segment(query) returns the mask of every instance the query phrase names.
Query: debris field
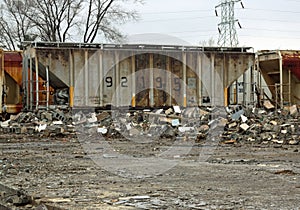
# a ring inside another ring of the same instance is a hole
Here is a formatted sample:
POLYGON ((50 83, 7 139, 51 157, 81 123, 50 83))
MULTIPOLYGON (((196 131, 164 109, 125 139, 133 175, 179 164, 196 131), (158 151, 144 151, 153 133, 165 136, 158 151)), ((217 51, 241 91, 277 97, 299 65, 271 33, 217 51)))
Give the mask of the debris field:
POLYGON ((7 209, 295 209, 299 208, 300 182, 300 162, 299 147, 300 135, 299 118, 300 114, 297 106, 290 106, 279 110, 266 102, 262 108, 231 106, 225 108, 213 107, 201 107, 183 108, 175 106, 166 109, 146 110, 132 110, 112 109, 108 111, 64 110, 54 110, 21 113, 1 123, 0 150, 0 209, 7 209), (162 170, 154 171, 155 166, 148 163, 151 158, 161 158, 168 161, 160 163, 162 170), (132 163, 122 162, 118 157, 131 157, 125 160, 138 160, 134 170, 128 166, 132 163), (109 151, 100 142, 105 142, 114 152, 109 151), (93 149, 89 150, 85 147, 89 142, 93 149), (105 166, 95 160, 95 157, 99 158, 105 166), (174 154, 165 152, 174 149, 174 154))

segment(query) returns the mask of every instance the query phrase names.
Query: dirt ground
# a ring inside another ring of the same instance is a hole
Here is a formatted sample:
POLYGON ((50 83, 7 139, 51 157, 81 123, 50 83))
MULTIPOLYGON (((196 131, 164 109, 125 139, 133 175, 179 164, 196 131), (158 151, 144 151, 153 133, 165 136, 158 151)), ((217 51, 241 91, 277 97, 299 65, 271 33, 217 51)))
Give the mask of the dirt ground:
MULTIPOLYGON (((106 141, 114 151, 141 160, 136 163, 136 171, 142 165, 147 165, 150 157, 158 157, 161 152, 173 147, 181 149, 189 147, 191 151, 173 155, 170 162, 161 163, 161 167, 153 174, 151 170, 156 167, 150 164, 143 177, 131 173, 134 168, 128 168, 133 162, 122 162, 114 155, 103 152, 93 156, 77 138, 65 136, 47 138, 25 135, 14 135, 2 134, 0 138, 0 184, 1 200, 0 209, 300 209, 300 150, 299 145, 261 144, 254 144, 243 142, 232 144, 219 144, 215 147, 207 150, 205 159, 201 159, 205 145, 201 143, 190 144, 188 140, 183 140, 181 144, 174 146, 174 140, 168 139, 159 139, 153 142, 140 144, 134 141, 122 139, 110 139, 106 141), (29 201, 19 201, 23 194, 29 196, 29 201), (95 161, 95 156, 101 154, 100 162, 95 161)), ((100 149, 91 144, 95 152, 100 149)))

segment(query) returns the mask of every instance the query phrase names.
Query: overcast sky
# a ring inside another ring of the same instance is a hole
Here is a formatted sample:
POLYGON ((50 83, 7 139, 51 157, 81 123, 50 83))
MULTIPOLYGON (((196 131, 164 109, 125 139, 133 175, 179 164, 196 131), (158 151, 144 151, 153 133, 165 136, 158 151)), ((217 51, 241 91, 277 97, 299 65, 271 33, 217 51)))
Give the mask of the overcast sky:
MULTIPOLYGON (((217 42, 218 38, 218 24, 220 21, 220 9, 218 18, 215 14, 215 6, 219 4, 221 0, 145 0, 145 4, 140 6, 135 6, 136 10, 140 11, 141 15, 141 20, 136 23, 128 23, 121 28, 124 33, 130 36, 138 34, 145 34, 150 33, 171 35, 187 42, 192 45, 197 45, 212 38, 217 42)), ((236 25, 240 46, 245 46, 254 47, 255 50, 270 49, 300 49, 300 0, 242 0, 246 9, 242 9, 240 4, 236 4, 235 8, 235 16, 242 26, 242 30, 236 25)), ((177 42, 170 39, 166 40, 160 36, 144 36, 139 40, 142 42, 154 42, 158 44, 166 42, 177 42)))

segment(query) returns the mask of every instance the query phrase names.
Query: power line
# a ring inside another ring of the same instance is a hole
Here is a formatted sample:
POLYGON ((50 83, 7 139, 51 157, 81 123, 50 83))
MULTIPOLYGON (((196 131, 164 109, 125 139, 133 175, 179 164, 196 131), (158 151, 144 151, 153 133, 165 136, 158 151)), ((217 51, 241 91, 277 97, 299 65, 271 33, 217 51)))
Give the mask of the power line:
MULTIPOLYGON (((177 18, 165 18, 150 20, 148 20, 144 19, 138 21, 144 23, 153 22, 165 22, 169 21, 184 20, 191 20, 202 19, 213 18, 216 16, 204 16, 200 17, 195 17, 177 18)), ((300 24, 300 21, 285 20, 273 19, 255 18, 245 18, 243 17, 238 19, 243 20, 256 21, 263 22, 261 21, 275 22, 292 23, 300 24)))
POLYGON ((300 14, 300 11, 296 11, 284 10, 279 10, 267 9, 253 8, 245 8, 245 10, 249 10, 260 11, 267 11, 272 12, 287 13, 291 13, 300 14))
POLYGON ((173 18, 163 19, 147 20, 142 20, 139 22, 145 22, 143 23, 148 22, 163 22, 167 21, 180 20, 186 20, 197 19, 201 19, 212 18, 215 16, 204 16, 202 17, 195 17, 179 18, 173 18))
POLYGON ((202 29, 204 30, 199 31, 201 30, 189 31, 183 31, 171 32, 167 32, 170 33, 200 33, 211 32, 215 32, 215 30, 207 29, 208 30, 202 29))
POLYGON ((185 13, 194 13, 205 12, 209 12, 213 11, 210 9, 206 9, 208 10, 184 10, 172 11, 168 11, 152 12, 144 12, 142 13, 148 15, 155 14, 170 14, 185 13))
MULTIPOLYGON (((155 15, 160 14, 170 14, 187 13, 192 13, 207 12, 211 12, 214 10, 210 9, 205 9, 207 10, 186 10, 168 11, 150 12, 145 12, 141 13, 144 15, 148 15, 155 14, 155 15)), ((236 8, 236 10, 240 10, 243 9, 247 10, 262 11, 276 12, 285 13, 294 13, 299 14, 300 12, 300 11, 284 10, 265 9, 257 8, 252 8, 246 7, 244 8, 236 8)), ((289 0, 291 1, 299 2, 300 4, 300 1, 293 0, 289 0)), ((284 0, 287 1, 289 1, 288 0, 284 0)))
MULTIPOLYGON (((210 34, 212 35, 206 34, 208 35, 191 35, 179 36, 176 38, 182 38, 180 39, 185 38, 192 38, 201 36, 204 37, 213 37, 216 35, 214 34, 210 34)), ((134 41, 158 41, 167 39, 165 38, 155 38, 153 39, 142 39, 138 40, 138 39, 134 41)), ((166 34, 173 34, 171 33, 163 33, 166 34)))
POLYGON ((263 36, 259 35, 261 36, 247 35, 240 35, 240 37, 250 37, 258 39, 287 39, 292 40, 290 39, 296 40, 294 39, 298 40, 299 39, 300 41, 300 37, 283 36, 263 36))
MULTIPOLYGON (((216 16, 207 16, 197 17, 198 16, 194 17, 178 18, 165 18, 150 20, 143 19, 138 21, 144 23, 153 22, 164 22, 176 20, 189 20, 202 19, 213 18, 216 16)), ((275 22, 292 23, 300 24, 300 21, 285 20, 273 19, 255 18, 245 18, 243 17, 239 19, 241 20, 258 21, 263 22, 261 21, 275 22)))
POLYGON ((280 32, 296 33, 300 33, 299 29, 298 31, 292 30, 284 30, 272 29, 258 28, 242 28, 245 30, 252 30, 265 31, 280 32))
MULTIPOLYGON (((207 31, 208 32, 214 32, 217 30, 213 30, 209 29, 207 30, 203 30, 199 31, 201 30, 187 31, 173 31, 165 32, 159 31, 161 32, 150 32, 153 33, 170 34, 178 34, 191 33, 207 33, 207 34, 201 34, 198 36, 212 36, 212 35, 212 34, 208 34, 207 31)), ((213 35, 214 35, 218 35, 216 34, 214 34, 213 35)), ((145 33, 145 32, 146 31, 142 32, 145 33)))
POLYGON ((300 23, 300 21, 283 20, 275 19, 269 19, 253 18, 239 18, 242 20, 247 20, 258 21, 262 22, 260 21, 276 22, 291 23, 300 23))
POLYGON ((300 1, 298 0, 284 0, 286 1, 290 1, 300 3, 300 1))
POLYGON ((236 47, 238 44, 238 39, 235 24, 237 22, 241 29, 241 26, 238 21, 235 17, 235 3, 236 3, 240 2, 243 8, 244 8, 243 4, 242 4, 241 0, 222 0, 220 4, 215 7, 215 12, 217 17, 218 16, 217 9, 221 7, 221 21, 218 25, 219 33, 218 45, 225 47, 225 46, 236 47))

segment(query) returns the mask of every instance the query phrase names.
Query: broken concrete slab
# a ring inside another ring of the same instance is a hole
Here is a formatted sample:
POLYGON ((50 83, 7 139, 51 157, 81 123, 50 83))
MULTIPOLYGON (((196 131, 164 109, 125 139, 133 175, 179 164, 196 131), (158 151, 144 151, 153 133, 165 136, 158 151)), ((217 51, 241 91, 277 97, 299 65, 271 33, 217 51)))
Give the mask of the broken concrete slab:
POLYGON ((295 140, 291 140, 287 143, 290 145, 298 145, 299 143, 299 141, 295 140))
POLYGON ((297 114, 298 114, 298 109, 296 105, 292 105, 294 106, 290 106, 289 109, 290 115, 293 116, 297 114))
POLYGON ((231 117, 233 120, 237 120, 240 119, 241 116, 245 113, 242 107, 240 106, 238 106, 234 108, 232 112, 231 117))
POLYGON ((36 132, 38 132, 45 131, 47 127, 47 124, 40 124, 40 125, 36 127, 36 132))
POLYGON ((180 124, 180 123, 179 119, 173 119, 171 123, 173 127, 179 126, 180 124))
POLYGON ((166 110, 165 113, 167 115, 169 115, 173 113, 173 109, 171 108, 170 108, 166 110))
POLYGON ((248 130, 250 126, 245 123, 244 123, 240 125, 240 129, 241 128, 245 131, 247 131, 248 130))
POLYGON ((268 110, 275 109, 275 107, 269 100, 265 100, 263 104, 264 107, 268 110))
POLYGON ((62 122, 66 121, 66 118, 64 113, 62 112, 64 111, 59 110, 55 110, 54 112, 53 110, 52 116, 53 120, 64 121, 62 122))
POLYGON ((97 131, 99 133, 103 134, 107 134, 108 130, 107 128, 103 127, 102 128, 98 128, 97 131))
POLYGON ((186 132, 194 131, 196 129, 193 127, 178 127, 179 132, 185 133, 186 132))
POLYGON ((171 126, 167 125, 165 125, 161 128, 162 129, 157 132, 161 133, 159 132, 164 131, 159 135, 162 137, 168 138, 172 138, 176 136, 176 130, 174 130, 171 126))
POLYGON ((248 118, 246 116, 242 115, 241 116, 242 122, 245 122, 243 123, 247 122, 248 118))
POLYGON ((96 116, 96 113, 91 113, 91 115, 88 119, 87 117, 87 122, 90 123, 94 123, 98 122, 98 120, 96 116))
POLYGON ((111 117, 111 116, 108 112, 104 111, 102 112, 97 114, 96 117, 98 122, 102 122, 102 121, 111 117))
POLYGON ((238 126, 237 122, 233 122, 229 124, 228 125, 229 130, 230 129, 234 128, 238 126))
POLYGON ((51 122, 53 120, 52 113, 48 112, 42 112, 41 115, 41 120, 45 120, 44 119, 48 122, 51 122))
POLYGON ((3 128, 8 128, 10 124, 11 120, 6 120, 8 121, 0 122, 0 126, 3 128))
POLYGON ((174 112, 177 114, 181 114, 182 112, 180 108, 180 106, 173 106, 174 112))

